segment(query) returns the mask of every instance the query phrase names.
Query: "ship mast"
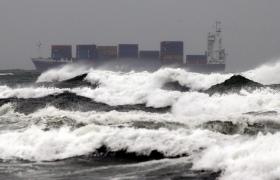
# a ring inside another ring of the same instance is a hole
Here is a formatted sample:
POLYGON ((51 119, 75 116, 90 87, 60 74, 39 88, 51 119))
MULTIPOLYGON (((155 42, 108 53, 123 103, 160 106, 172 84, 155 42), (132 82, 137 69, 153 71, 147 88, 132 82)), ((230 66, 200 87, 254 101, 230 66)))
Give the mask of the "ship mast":
POLYGON ((40 40, 36 45, 37 46, 38 56, 40 58, 42 58, 41 50, 42 46, 42 44, 40 40))
POLYGON ((208 33, 207 46, 207 58, 208 64, 225 64, 226 56, 225 50, 222 45, 222 37, 221 33, 222 33, 221 27, 221 23, 222 22, 218 21, 216 23, 215 29, 216 28, 215 32, 211 33, 208 33))

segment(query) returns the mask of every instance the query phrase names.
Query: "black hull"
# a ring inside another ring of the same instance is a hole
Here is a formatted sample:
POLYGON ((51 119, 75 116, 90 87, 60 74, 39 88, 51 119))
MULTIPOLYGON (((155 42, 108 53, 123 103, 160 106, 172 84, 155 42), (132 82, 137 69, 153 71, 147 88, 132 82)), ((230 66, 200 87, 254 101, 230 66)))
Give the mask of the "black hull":
POLYGON ((71 62, 59 61, 48 61, 40 60, 32 59, 32 61, 37 71, 38 71, 42 72, 50 69, 55 68, 68 64, 72 63, 71 62))

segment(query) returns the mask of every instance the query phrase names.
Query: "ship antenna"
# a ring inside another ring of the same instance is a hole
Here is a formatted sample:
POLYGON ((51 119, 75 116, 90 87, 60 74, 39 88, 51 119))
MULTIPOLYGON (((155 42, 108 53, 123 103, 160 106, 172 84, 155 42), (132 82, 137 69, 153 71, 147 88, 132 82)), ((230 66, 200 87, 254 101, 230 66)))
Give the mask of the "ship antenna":
POLYGON ((221 31, 222 33, 221 26, 221 21, 217 21, 216 24, 216 29, 217 37, 219 37, 218 44, 219 52, 221 52, 223 48, 222 47, 222 40, 221 31))
POLYGON ((216 32, 219 33, 221 32, 221 21, 216 21, 216 32))
POLYGON ((39 58, 43 57, 41 55, 41 51, 42 45, 41 41, 37 41, 39 42, 36 44, 38 52, 38 53, 39 58))

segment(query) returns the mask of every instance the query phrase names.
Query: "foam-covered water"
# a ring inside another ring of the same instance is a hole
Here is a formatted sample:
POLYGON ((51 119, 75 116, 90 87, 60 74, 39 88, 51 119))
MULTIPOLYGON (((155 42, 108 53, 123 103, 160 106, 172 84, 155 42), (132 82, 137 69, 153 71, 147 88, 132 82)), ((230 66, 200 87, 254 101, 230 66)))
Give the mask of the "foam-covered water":
POLYGON ((280 70, 280 62, 274 65, 265 65, 239 74, 244 77, 264 85, 256 87, 247 87, 243 80, 236 76, 234 80, 235 85, 228 83, 233 74, 202 74, 188 72, 182 69, 166 68, 153 72, 120 72, 82 67, 66 66, 59 69, 48 71, 39 75, 33 72, 6 72, 0 74, 0 179, 177 179, 263 179, 268 180, 280 179, 280 161, 277 156, 280 151, 279 141, 280 137, 280 95, 278 86, 280 79, 275 76, 280 70), (208 89, 219 83, 223 90, 212 88, 210 94, 208 89), (233 89, 238 85, 241 89, 233 89), (73 80, 64 81, 75 77, 73 80))

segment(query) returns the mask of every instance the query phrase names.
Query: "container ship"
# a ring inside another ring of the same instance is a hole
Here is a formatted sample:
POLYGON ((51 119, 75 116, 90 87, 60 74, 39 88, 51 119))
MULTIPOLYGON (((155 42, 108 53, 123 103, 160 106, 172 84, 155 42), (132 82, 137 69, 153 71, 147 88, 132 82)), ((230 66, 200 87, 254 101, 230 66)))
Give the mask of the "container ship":
MULTIPOLYGON (((73 59, 72 52, 72 45, 51 45, 51 58, 44 58, 40 57, 31 59, 36 69, 41 72, 53 68, 69 64, 78 64, 82 63, 90 66, 97 67, 109 63, 113 66, 118 67, 126 67, 126 69, 132 69, 139 68, 143 70, 149 69, 150 70, 156 70, 162 67, 168 66, 184 68, 192 72, 206 73, 219 72, 224 72, 226 67, 226 52, 222 45, 222 39, 221 22, 216 22, 216 27, 214 32, 208 33, 207 44, 207 50, 204 54, 184 55, 184 41, 162 41, 160 44, 160 50, 139 50, 139 44, 119 44, 116 46, 100 46, 93 44, 86 44, 76 45, 76 57, 73 59)), ((40 43, 37 48, 40 49, 41 45, 40 43)))

